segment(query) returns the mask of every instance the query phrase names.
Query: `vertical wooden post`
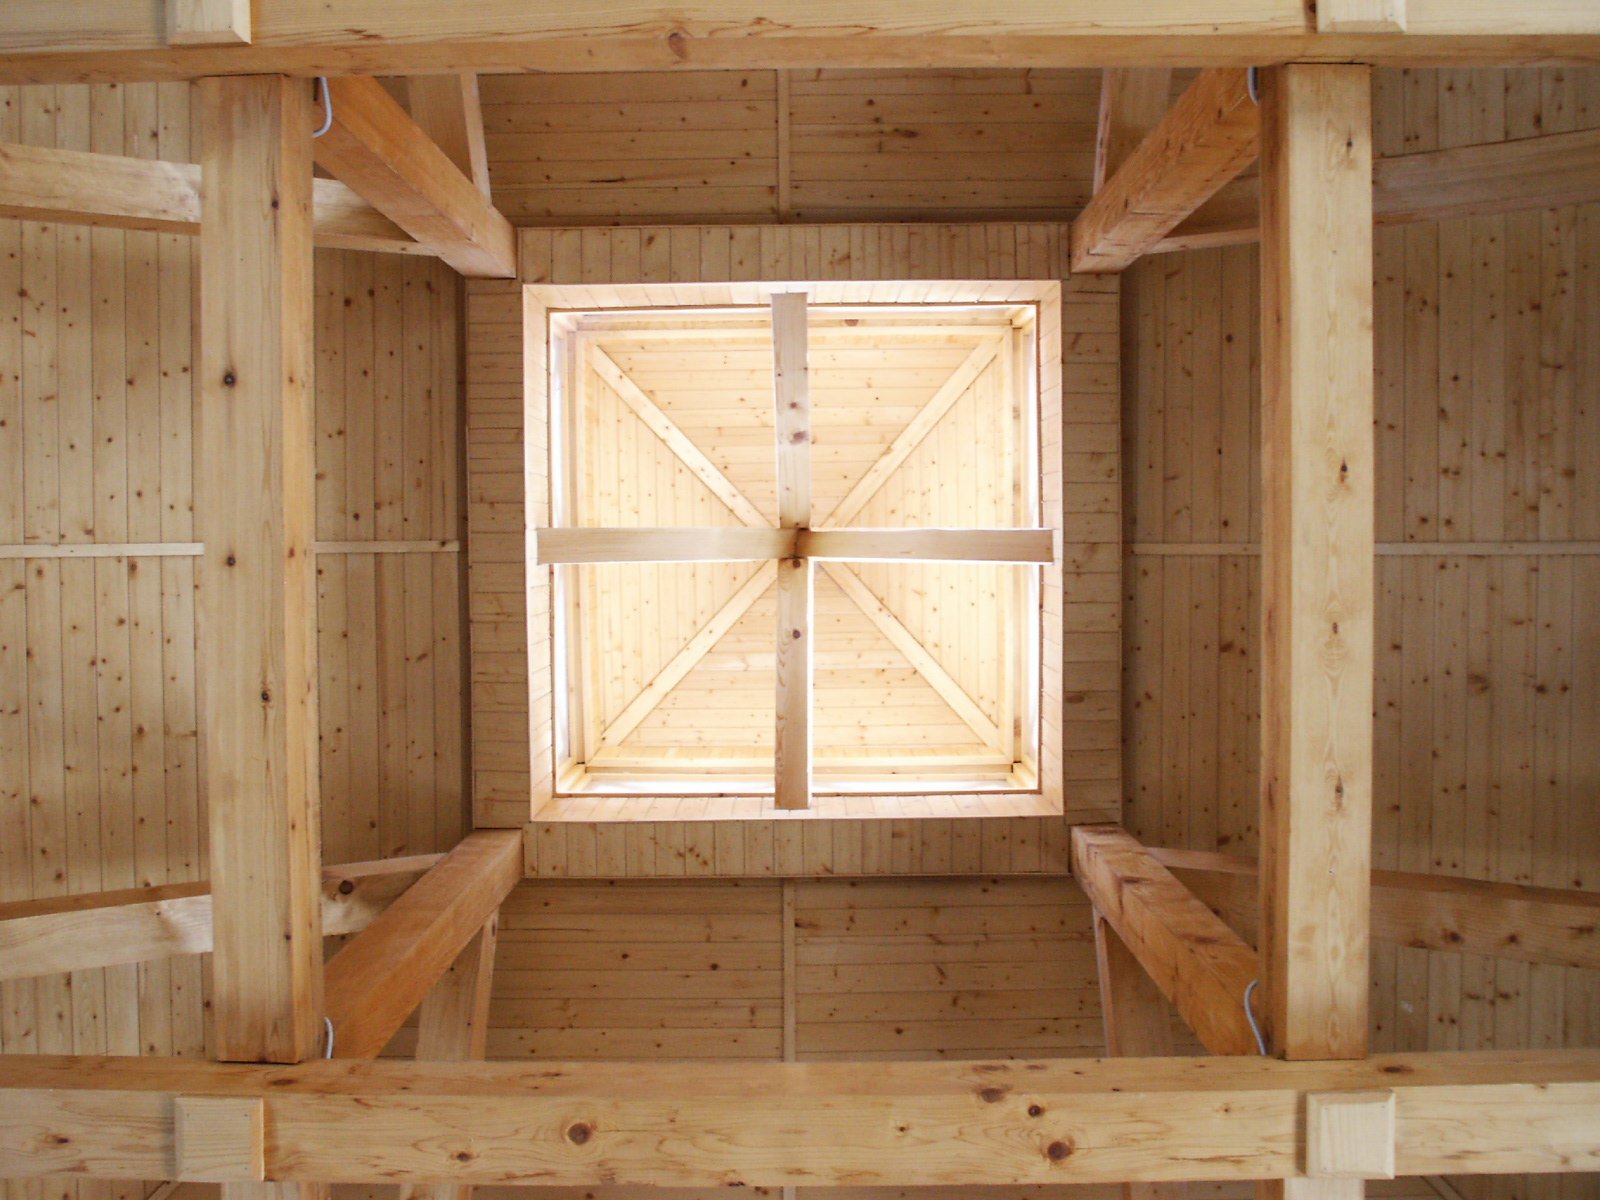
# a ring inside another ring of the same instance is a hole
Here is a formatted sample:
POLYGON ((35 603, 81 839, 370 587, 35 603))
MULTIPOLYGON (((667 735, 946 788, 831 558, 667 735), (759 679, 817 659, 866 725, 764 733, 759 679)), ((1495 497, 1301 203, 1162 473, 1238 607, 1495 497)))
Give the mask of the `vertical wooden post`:
MULTIPOLYGON (((799 810, 809 806, 812 777, 811 693, 814 633, 813 620, 814 566, 808 557, 798 557, 778 562, 778 637, 776 699, 775 806, 799 810)), ((779 523, 782 528, 808 529, 812 518, 811 475, 811 419, 808 371, 807 296, 803 293, 780 293, 772 296, 777 477, 779 523)))
POLYGON ((309 83, 276 76, 245 76, 202 80, 203 160, 195 503, 197 528, 204 543, 197 610, 214 922, 213 1004, 217 1056, 222 1060, 295 1062, 314 1054, 321 1038, 323 1010, 315 634, 312 344, 311 111, 309 83))
MULTIPOLYGON (((493 968, 499 920, 497 911, 463 949, 447 972, 435 985, 419 1010, 416 1058, 422 1061, 480 1061, 485 1057, 493 968)), ((398 1200, 469 1200, 474 1188, 469 1184, 401 1185, 398 1200)))
MULTIPOLYGON (((1352 65, 1288 65, 1262 77, 1263 561, 1263 634, 1261 876, 1262 1009, 1272 1050, 1290 1059, 1357 1058, 1367 1053, 1374 630, 1373 302, 1370 69, 1352 65)), ((1263 1200, 1360 1200, 1362 1180, 1300 1179, 1265 1183, 1263 1200)))
MULTIPOLYGON (((1115 1057, 1169 1057, 1174 1054, 1167 1000, 1133 953, 1097 909, 1093 917, 1100 995, 1107 1056, 1115 1057)), ((1123 1200, 1186 1200, 1189 1191, 1186 1182, 1165 1183, 1126 1183, 1122 1185, 1123 1200)))

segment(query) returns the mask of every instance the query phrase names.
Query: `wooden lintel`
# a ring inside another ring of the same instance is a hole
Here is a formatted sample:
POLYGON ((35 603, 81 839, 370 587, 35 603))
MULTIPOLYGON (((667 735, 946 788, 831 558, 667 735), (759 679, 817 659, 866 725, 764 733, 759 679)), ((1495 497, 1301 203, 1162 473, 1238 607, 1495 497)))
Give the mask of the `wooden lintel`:
POLYGON ((309 1062, 287 1068, 160 1058, 0 1057, 0 1177, 169 1178, 174 1164, 172 1109, 176 1095, 263 1096, 266 1106, 266 1176, 274 1182, 524 1184, 592 1187, 605 1182, 719 1189, 733 1179, 749 1186, 892 1186, 1220 1181, 1300 1176, 1302 1120, 1308 1094, 1393 1089, 1397 1175, 1594 1171, 1600 1164, 1600 1050, 1408 1054, 1338 1062, 1289 1062, 1263 1057, 964 1062, 639 1062, 533 1063, 309 1062))
POLYGON ((1076 826, 1071 833, 1072 873, 1094 905, 1204 1045, 1214 1055, 1256 1054, 1258 1049, 1244 1006, 1246 988, 1259 974, 1259 962, 1254 951, 1178 881, 1138 841, 1118 826, 1076 826))
POLYGON ((1220 68, 1204 72, 1189 86, 1074 221, 1071 230, 1071 268, 1074 273, 1120 272, 1143 255, 1257 157, 1261 123, 1246 69, 1220 68))
MULTIPOLYGON (((208 953, 213 947, 210 883, 204 881, 0 904, 0 981, 147 961, 184 954, 208 953)), ((440 860, 441 855, 423 855, 323 868, 321 891, 322 931, 325 936, 352 933, 364 928, 398 896, 440 860)))
POLYGON ((360 76, 329 80, 328 96, 332 109, 331 127, 313 143, 317 164, 350 187, 418 242, 427 246, 464 276, 508 278, 516 274, 515 234, 507 220, 376 80, 360 76))
POLYGON ((327 963, 327 1013, 334 1025, 335 1055, 342 1058, 369 1058, 377 1055, 450 967, 467 943, 477 936, 522 876, 522 838, 520 830, 479 830, 472 833, 327 963))
MULTIPOLYGON (((5 142, 0 145, 0 216, 84 225, 196 235, 200 231, 200 165, 5 142)), ((320 247, 417 254, 429 251, 336 179, 313 180, 313 240, 320 247)))

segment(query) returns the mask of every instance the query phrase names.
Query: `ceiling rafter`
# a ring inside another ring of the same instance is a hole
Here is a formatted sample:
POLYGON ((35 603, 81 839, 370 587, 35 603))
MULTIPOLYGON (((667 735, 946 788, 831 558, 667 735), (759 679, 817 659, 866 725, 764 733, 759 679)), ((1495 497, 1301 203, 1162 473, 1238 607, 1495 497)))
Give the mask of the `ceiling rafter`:
POLYGON ((826 562, 821 565, 828 576, 877 629, 911 664, 917 672, 985 745, 1002 752, 1005 748, 1001 730, 927 649, 847 563, 826 562))
POLYGON ((834 508, 827 518, 817 524, 822 527, 837 527, 853 520, 894 472, 900 467, 979 376, 998 357, 1003 339, 997 337, 981 343, 958 367, 834 508))

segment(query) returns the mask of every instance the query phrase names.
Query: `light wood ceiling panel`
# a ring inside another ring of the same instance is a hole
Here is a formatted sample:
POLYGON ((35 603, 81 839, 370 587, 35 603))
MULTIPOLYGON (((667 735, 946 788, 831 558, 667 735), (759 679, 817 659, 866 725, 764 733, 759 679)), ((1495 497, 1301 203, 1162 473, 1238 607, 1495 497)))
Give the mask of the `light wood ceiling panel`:
MULTIPOLYGON (((1028 308, 991 305, 866 310, 813 308, 810 341, 813 512, 822 525, 1007 527, 1029 523, 1025 383, 1028 308)), ((1024 617, 1028 573, 1016 567, 867 563, 818 573, 814 746, 820 773, 1004 776, 1016 759, 1021 663, 1016 621, 1024 617)), ((575 360, 585 363, 573 436, 583 471, 575 523, 598 527, 777 524, 771 323, 761 311, 680 310, 582 315, 575 322, 575 360)), ((776 599, 769 564, 658 564, 578 568, 582 688, 590 689, 588 772, 598 779, 716 772, 743 784, 770 785, 774 720, 776 599)))

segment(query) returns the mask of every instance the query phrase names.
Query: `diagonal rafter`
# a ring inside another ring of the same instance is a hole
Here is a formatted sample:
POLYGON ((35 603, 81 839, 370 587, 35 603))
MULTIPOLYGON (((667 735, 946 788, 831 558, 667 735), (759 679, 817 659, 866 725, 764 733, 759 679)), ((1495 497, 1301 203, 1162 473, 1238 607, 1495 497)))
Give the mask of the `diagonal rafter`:
POLYGON ((765 561, 759 568, 661 669, 600 735, 596 755, 620 745, 688 674, 771 586, 776 578, 777 566, 775 561, 765 561))
POLYGON ((747 525, 761 527, 771 524, 756 505, 740 490, 602 348, 591 343, 587 347, 591 362, 597 374, 623 401, 634 414, 679 458, 692 473, 747 525))
POLYGON ((857 516, 890 476, 903 464, 973 383, 996 360, 1003 340, 995 338, 982 343, 965 359, 835 507, 826 519, 817 524, 821 527, 837 527, 847 524, 857 516))
POLYGON ((868 619, 912 665, 923 678, 985 745, 1000 751, 1004 749, 1000 729, 926 648, 876 595, 852 568, 843 563, 822 563, 823 570, 868 619))

